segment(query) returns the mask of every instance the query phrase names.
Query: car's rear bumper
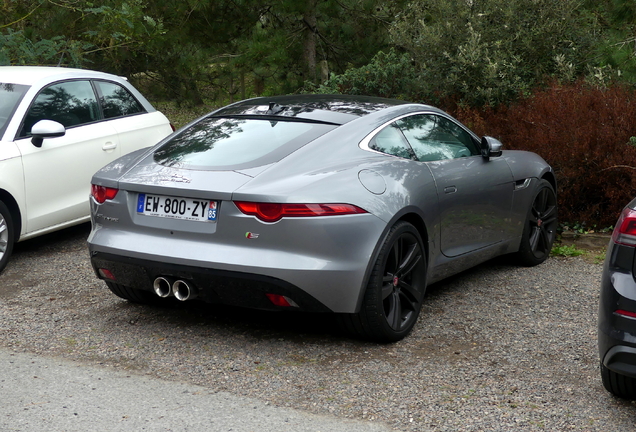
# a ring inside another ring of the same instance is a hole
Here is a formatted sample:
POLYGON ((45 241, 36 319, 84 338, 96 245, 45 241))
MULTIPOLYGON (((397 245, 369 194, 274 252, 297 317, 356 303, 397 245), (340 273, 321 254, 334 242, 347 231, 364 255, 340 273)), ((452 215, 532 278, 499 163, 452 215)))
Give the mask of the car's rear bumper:
MULTIPOLYGON (((231 275, 253 275, 247 279, 255 280, 261 277, 282 282, 274 284, 295 287, 324 306, 328 310, 339 313, 355 313, 359 308, 365 283, 375 258, 376 250, 387 227, 387 223, 369 213, 364 214, 308 218, 285 218, 275 223, 265 223, 240 212, 232 202, 221 202, 217 223, 213 224, 142 216, 136 214, 134 206, 120 204, 126 201, 136 203, 136 194, 120 191, 114 201, 98 205, 92 200, 93 228, 88 240, 91 257, 109 256, 113 262, 141 262, 144 268, 153 268, 152 276, 166 269, 202 269, 195 274, 215 274, 214 285, 224 286, 221 275, 230 275, 230 280, 245 279, 231 275)), ((132 288, 147 289, 147 280, 142 284, 135 283, 136 278, 130 278, 130 282, 116 281, 132 288)))
POLYGON ((122 285, 153 292, 153 284, 156 278, 162 277, 174 280, 185 280, 193 289, 196 297, 211 303, 218 303, 267 310, 300 310, 310 312, 332 312, 332 310, 319 301, 296 286, 277 278, 255 274, 166 263, 135 258, 131 258, 95 252, 91 257, 91 262, 97 276, 101 279, 109 280, 122 285), (294 301, 294 306, 277 306, 268 299, 267 294, 282 295, 294 301), (101 269, 107 269, 114 278, 105 277, 101 269))
POLYGON ((609 369, 619 374, 636 378, 636 318, 630 317, 618 311, 636 312, 636 282, 633 275, 634 255, 634 248, 611 244, 608 250, 602 278, 598 320, 598 348, 601 362, 609 369))

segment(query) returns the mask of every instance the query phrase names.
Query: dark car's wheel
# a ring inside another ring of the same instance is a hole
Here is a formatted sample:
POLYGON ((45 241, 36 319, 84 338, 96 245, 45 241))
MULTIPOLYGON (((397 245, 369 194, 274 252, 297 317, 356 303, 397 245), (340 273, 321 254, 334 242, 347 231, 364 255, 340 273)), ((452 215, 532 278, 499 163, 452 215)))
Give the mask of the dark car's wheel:
POLYGON ((110 290, 112 292, 119 297, 135 303, 150 304, 160 304, 162 299, 150 291, 145 291, 108 281, 104 281, 110 290))
POLYGON ((398 222, 390 231, 383 244, 368 283, 361 308, 358 314, 347 315, 343 317, 348 330, 358 336, 379 342, 391 342, 401 340, 411 331, 419 316, 426 286, 426 257, 421 238, 415 227, 408 222, 398 222))
POLYGON ((603 385, 607 391, 618 397, 631 400, 636 399, 636 379, 613 372, 601 363, 600 366, 603 385))
POLYGON ((0 273, 5 268, 12 252, 15 239, 15 233, 13 221, 10 213, 6 205, 0 200, 0 273))
POLYGON ((545 261, 549 256, 556 235, 557 223, 557 204, 555 191, 550 183, 545 180, 540 180, 535 192, 531 207, 528 212, 523 231, 522 238, 518 254, 518 259, 521 264, 527 266, 535 266, 545 261))

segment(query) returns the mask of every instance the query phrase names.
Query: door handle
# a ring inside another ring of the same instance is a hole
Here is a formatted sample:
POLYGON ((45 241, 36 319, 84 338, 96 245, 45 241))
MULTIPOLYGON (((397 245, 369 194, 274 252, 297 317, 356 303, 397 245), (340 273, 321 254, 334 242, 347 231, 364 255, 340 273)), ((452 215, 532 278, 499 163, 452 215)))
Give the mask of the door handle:
POLYGON ((445 194, 449 194, 457 192, 457 188, 454 186, 444 187, 444 192, 445 194))
POLYGON ((117 144, 116 143, 108 142, 102 146, 102 150, 107 151, 115 149, 117 146, 117 144))

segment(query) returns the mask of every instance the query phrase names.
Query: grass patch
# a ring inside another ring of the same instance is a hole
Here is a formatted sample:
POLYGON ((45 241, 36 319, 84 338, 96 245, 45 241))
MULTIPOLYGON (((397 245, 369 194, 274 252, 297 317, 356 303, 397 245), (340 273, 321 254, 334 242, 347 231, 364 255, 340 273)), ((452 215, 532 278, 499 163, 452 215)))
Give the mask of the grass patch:
POLYGON ((583 255, 586 252, 577 248, 573 245, 557 245, 552 247, 551 256, 570 257, 574 257, 583 255))
POLYGON ((594 254, 593 253, 592 259, 595 264, 603 264, 604 260, 605 261, 606 256, 606 252, 604 249, 604 251, 594 254))
POLYGON ((589 250, 577 248, 575 245, 561 245, 557 244, 552 247, 551 256, 560 257, 578 257, 580 256, 590 263, 595 264, 602 264, 606 257, 606 249, 599 249, 589 250))

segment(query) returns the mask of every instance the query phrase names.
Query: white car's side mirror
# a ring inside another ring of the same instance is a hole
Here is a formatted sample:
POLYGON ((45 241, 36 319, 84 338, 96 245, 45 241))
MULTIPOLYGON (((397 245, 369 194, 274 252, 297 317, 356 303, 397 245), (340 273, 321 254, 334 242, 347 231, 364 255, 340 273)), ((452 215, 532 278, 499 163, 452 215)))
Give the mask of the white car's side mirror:
POLYGON ((34 146, 38 148, 42 146, 43 139, 64 136, 66 131, 64 126, 60 123, 55 121, 49 120, 40 120, 32 127, 31 131, 32 139, 31 141, 34 146))

